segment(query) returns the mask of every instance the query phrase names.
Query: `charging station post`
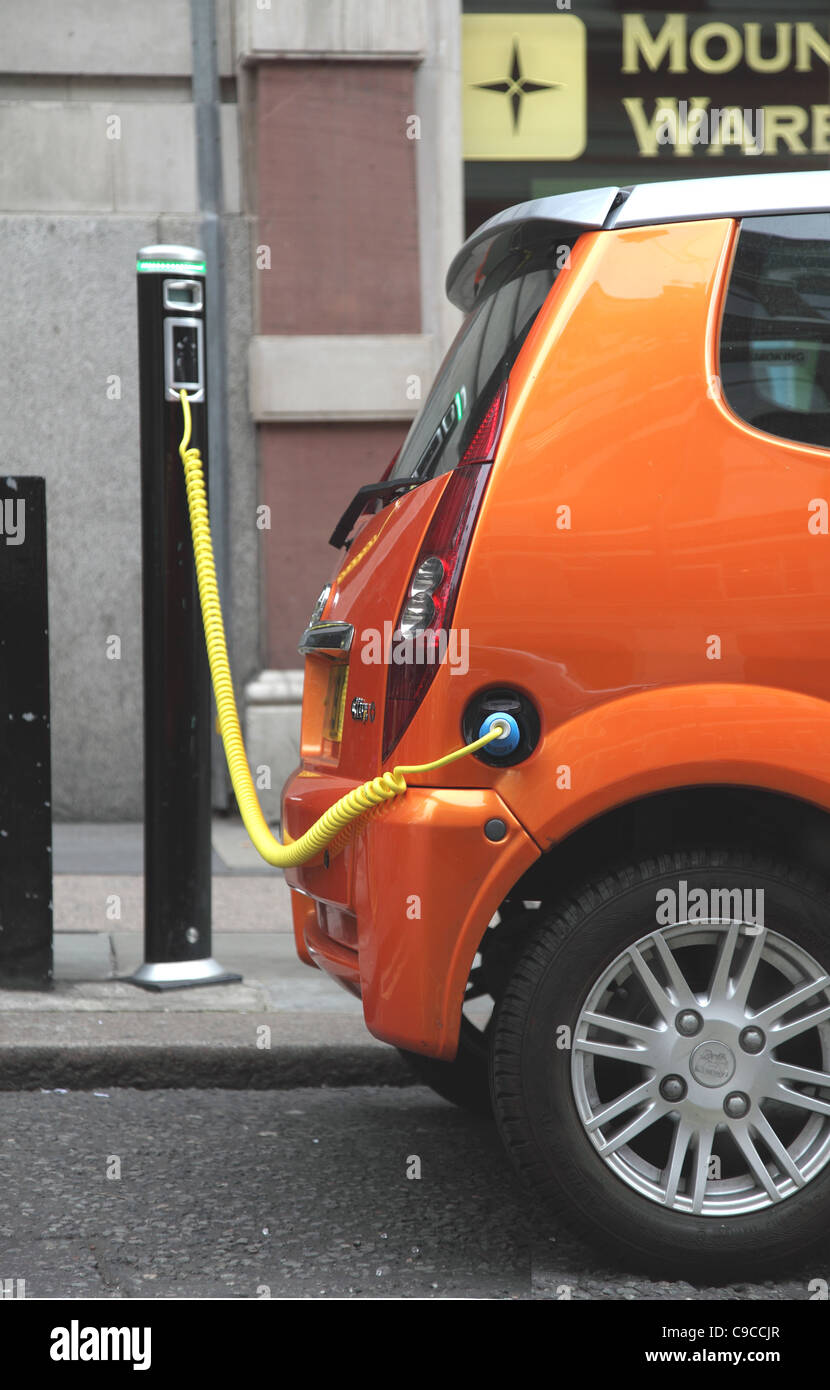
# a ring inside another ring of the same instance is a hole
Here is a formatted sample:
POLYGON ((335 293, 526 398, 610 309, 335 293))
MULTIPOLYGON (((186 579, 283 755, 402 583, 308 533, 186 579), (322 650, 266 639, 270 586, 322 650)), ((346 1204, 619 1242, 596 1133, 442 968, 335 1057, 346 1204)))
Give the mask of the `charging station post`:
POLYGON ((154 990, 237 981, 242 977, 225 971, 211 955, 211 700, 209 668, 202 626, 182 465, 178 450, 182 432, 181 389, 188 393, 193 425, 193 442, 208 460, 206 384, 206 265, 201 249, 156 244, 139 251, 137 265, 142 501, 145 813, 144 830, 145 919, 144 962, 131 978, 133 983, 154 990))

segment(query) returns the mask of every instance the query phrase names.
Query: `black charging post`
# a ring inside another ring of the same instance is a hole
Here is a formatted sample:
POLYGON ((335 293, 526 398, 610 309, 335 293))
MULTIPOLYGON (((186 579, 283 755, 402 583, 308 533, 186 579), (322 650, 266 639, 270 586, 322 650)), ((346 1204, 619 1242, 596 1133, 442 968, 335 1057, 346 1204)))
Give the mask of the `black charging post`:
POLYGON ((206 359, 206 269, 203 252, 191 247, 156 245, 137 253, 142 501, 145 810, 144 833, 145 923, 144 962, 131 978, 134 984, 155 990, 238 981, 242 976, 225 971, 211 955, 211 705, 210 678, 201 618, 182 464, 178 450, 184 426, 179 391, 187 390, 192 418, 192 444, 200 450, 208 474, 206 359))

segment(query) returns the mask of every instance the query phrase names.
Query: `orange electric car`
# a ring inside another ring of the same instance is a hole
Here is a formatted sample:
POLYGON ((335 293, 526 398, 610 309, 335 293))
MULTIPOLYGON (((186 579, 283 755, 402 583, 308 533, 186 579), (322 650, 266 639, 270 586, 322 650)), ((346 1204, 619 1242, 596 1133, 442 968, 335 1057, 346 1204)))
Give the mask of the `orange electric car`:
POLYGON ((446 290, 465 318, 428 397, 384 479, 361 489, 331 536, 342 553, 299 645, 306 664, 300 767, 283 790, 285 833, 296 839, 336 798, 384 769, 434 760, 500 723, 499 737, 473 755, 411 779, 408 792, 364 818, 313 862, 289 872, 298 953, 360 996, 369 1030, 412 1056, 421 1076, 449 1099, 490 1108, 516 1168, 540 1199, 630 1263, 715 1280, 748 1268, 774 1270, 830 1239, 830 171, 707 179, 575 192, 511 207, 481 226, 451 263, 446 290))

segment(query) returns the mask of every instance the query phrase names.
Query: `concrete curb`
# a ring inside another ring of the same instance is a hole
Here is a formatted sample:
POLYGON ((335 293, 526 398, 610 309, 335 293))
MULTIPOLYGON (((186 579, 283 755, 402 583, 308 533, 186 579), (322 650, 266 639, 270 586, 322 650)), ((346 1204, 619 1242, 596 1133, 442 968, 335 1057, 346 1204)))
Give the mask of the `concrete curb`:
POLYGON ((395 1049, 372 1046, 280 1046, 261 1051, 248 1047, 215 1047, 187 1044, 160 1046, 138 1044, 126 1047, 92 1045, 63 1047, 28 1045, 0 1046, 0 1091, 39 1090, 88 1090, 109 1088, 283 1090, 302 1087, 411 1086, 419 1083, 395 1049))

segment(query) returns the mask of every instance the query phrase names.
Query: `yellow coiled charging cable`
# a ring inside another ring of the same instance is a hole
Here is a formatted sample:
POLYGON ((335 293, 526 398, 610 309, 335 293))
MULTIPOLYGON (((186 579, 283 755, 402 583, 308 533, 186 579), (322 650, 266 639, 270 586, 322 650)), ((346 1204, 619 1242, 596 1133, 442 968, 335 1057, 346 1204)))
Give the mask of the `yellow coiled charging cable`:
POLYGON ((477 750, 508 733, 507 725, 495 723, 486 735, 431 762, 419 765, 398 766, 362 784, 334 803, 301 838, 284 845, 274 837, 262 813, 248 764, 241 732, 229 664, 223 619, 217 583, 202 462, 199 449, 189 447, 192 428, 190 402, 184 389, 180 393, 185 425, 179 449, 184 469, 199 595, 219 726, 231 780, 243 823, 256 849, 269 864, 284 868, 306 863, 322 852, 352 822, 380 805, 407 792, 406 776, 438 769, 477 750))

